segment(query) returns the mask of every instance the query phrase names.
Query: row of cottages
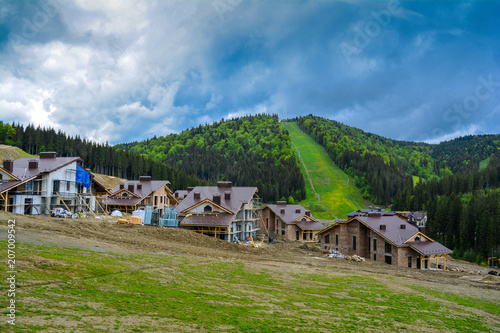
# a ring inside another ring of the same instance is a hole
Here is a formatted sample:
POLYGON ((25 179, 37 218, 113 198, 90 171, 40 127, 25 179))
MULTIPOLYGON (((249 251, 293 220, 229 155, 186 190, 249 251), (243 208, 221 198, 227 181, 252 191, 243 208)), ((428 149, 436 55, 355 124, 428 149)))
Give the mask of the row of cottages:
POLYGON ((413 267, 419 269, 429 269, 430 261, 434 259, 438 268, 439 259, 444 259, 444 268, 446 264, 446 258, 452 251, 424 234, 415 226, 396 216, 384 216, 379 212, 370 212, 363 216, 350 217, 347 221, 339 221, 319 233, 321 246, 325 249, 334 249, 345 255, 358 255, 378 262, 400 266, 413 267))
POLYGON ((96 207, 96 201, 91 189, 91 173, 83 169, 83 160, 78 157, 57 157, 55 152, 41 152, 39 158, 22 158, 15 160, 8 158, 3 160, 3 164, 0 168, 0 210, 27 215, 48 215, 55 207, 64 207, 73 212, 81 210, 89 210, 94 211, 96 207))
POLYGON ((260 229, 271 235, 274 234, 283 236, 289 240, 312 241, 317 241, 317 234, 326 227, 325 225, 319 222, 314 218, 311 215, 310 211, 305 209, 302 205, 289 204, 285 201, 278 201, 277 204, 269 204, 262 208, 262 213, 260 221, 260 229))
POLYGON ((105 196, 103 202, 108 211, 119 210, 122 212, 128 213, 151 206, 153 211, 157 211, 161 217, 163 215, 165 208, 175 207, 178 203, 172 192, 168 186, 170 182, 166 180, 152 180, 150 176, 142 176, 137 180, 128 180, 121 183, 117 186, 109 191, 109 194, 105 196))
POLYGON ((254 237, 257 230, 257 217, 255 211, 255 195, 257 191, 257 187, 239 187, 233 186, 232 182, 226 181, 219 181, 216 186, 198 186, 189 190, 177 207, 177 214, 179 222, 179 227, 198 232, 224 240, 229 241, 243 240, 248 236, 254 237))

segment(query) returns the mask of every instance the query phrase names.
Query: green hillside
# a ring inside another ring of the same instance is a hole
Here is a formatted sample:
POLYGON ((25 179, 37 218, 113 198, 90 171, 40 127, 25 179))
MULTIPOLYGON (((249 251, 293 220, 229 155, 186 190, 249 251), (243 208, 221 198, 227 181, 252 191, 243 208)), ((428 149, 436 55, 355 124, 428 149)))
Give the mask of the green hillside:
POLYGON ((144 155, 156 161, 164 162, 189 174, 208 181, 227 180, 233 181, 236 186, 256 186, 259 190, 258 195, 266 202, 274 202, 283 198, 301 200, 305 197, 304 180, 298 164, 294 157, 290 139, 287 132, 280 124, 277 115, 256 115, 227 120, 221 120, 210 125, 200 126, 184 131, 179 134, 157 137, 144 141, 118 145, 117 147, 136 153, 144 155))
POLYGON ((6 158, 11 158, 15 160, 20 158, 27 157, 34 157, 34 155, 31 155, 25 152, 21 149, 13 146, 8 145, 0 144, 0 161, 2 161, 6 158))
POLYGON ((324 219, 345 218, 346 214, 352 211, 366 206, 360 190, 354 186, 352 179, 334 164, 323 148, 310 137, 300 130, 296 123, 290 122, 282 122, 283 126, 287 129, 290 134, 293 144, 300 153, 301 159, 301 169, 306 180, 306 199, 299 203, 311 210, 313 214, 316 218, 324 219), (319 206, 316 193, 321 194, 321 201, 319 206))

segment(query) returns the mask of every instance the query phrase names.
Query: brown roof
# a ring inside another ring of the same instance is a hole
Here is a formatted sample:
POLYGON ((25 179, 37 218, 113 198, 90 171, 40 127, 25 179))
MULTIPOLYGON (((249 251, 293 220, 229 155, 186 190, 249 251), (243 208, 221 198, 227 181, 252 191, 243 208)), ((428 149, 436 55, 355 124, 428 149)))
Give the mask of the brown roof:
POLYGON ((174 197, 177 199, 182 199, 186 197, 188 195, 189 191, 187 190, 178 190, 174 192, 174 197))
POLYGON ((424 242, 415 241, 411 242, 405 243, 415 250, 420 253, 424 255, 437 254, 442 254, 450 253, 454 252, 443 245, 437 242, 432 242, 426 241, 424 242))
POLYGON ((256 187, 245 187, 223 186, 197 186, 181 201, 177 207, 177 212, 180 213, 185 212, 189 209, 206 200, 213 202, 213 194, 220 194, 220 198, 221 202, 219 206, 235 214, 239 211, 242 205, 251 201, 257 189, 256 187), (225 192, 230 193, 230 199, 225 200, 225 192), (195 199, 195 193, 200 193, 200 199, 195 199))
POLYGON ((321 230, 325 228, 325 225, 322 223, 315 221, 299 221, 301 222, 296 222, 296 225, 303 230, 321 230))
POLYGON ((355 218, 380 235, 395 245, 399 246, 403 246, 404 242, 420 231, 416 227, 412 225, 398 217, 394 216, 384 216, 376 217, 364 216, 360 216, 355 218), (382 225, 386 225, 385 230, 381 230, 380 227, 382 225), (402 224, 405 229, 401 229, 402 224))
POLYGON ((222 214, 217 214, 211 215, 213 214, 199 215, 189 215, 182 220, 178 225, 194 225, 217 226, 229 226, 232 222, 236 215, 224 213, 222 214))
MULTIPOLYGON (((303 206, 294 204, 268 204, 263 209, 267 207, 271 209, 280 219, 286 223, 295 223, 297 219, 305 215, 306 214, 306 210, 303 206), (284 209, 284 213, 282 215, 281 210, 284 209)), ((312 216, 309 217, 316 221, 312 216)))
POLYGON ((79 157, 58 157, 54 158, 21 158, 13 161, 13 169, 11 173, 13 175, 21 180, 29 179, 35 177, 44 173, 49 173, 57 170, 67 165, 77 161, 84 161, 79 157), (33 160, 38 160, 38 168, 29 169, 29 162, 33 160))
MULTIPOLYGON (((129 185, 133 185, 134 189, 132 192, 140 197, 141 199, 144 198, 153 192, 157 191, 159 189, 163 186, 169 184, 169 180, 150 180, 146 181, 140 180, 133 180, 131 181, 126 181, 115 187, 110 191, 112 195, 120 191, 120 185, 122 184, 124 185, 124 189, 128 190, 129 185), (137 185, 141 183, 142 189, 137 189, 137 185)), ((131 200, 129 199, 123 199, 126 200, 131 200)), ((109 205, 109 199, 108 202, 109 205)))
POLYGON ((133 197, 135 198, 125 198, 127 199, 119 198, 111 198, 104 201, 105 204, 110 205, 115 205, 132 206, 136 204, 142 200, 142 198, 137 198, 133 197))

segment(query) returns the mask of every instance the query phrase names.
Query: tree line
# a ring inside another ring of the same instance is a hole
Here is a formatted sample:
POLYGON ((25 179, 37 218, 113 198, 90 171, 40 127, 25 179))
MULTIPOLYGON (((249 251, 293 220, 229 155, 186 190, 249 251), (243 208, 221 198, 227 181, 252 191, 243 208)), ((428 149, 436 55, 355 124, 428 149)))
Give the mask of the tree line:
POLYGON ((22 149, 29 154, 36 155, 44 151, 56 151, 59 157, 81 157, 84 161, 84 166, 97 173, 128 179, 137 179, 141 176, 148 175, 157 180, 170 180, 172 189, 185 189, 190 186, 203 185, 208 183, 166 164, 127 150, 118 149, 108 144, 102 144, 83 139, 78 136, 71 137, 60 131, 49 128, 36 127, 32 125, 25 126, 18 124, 2 124, 0 130, 9 125, 9 138, 3 138, 3 143, 14 145, 22 149))
POLYGON ((427 231, 429 235, 454 251, 453 257, 479 262, 484 261, 488 256, 500 256, 500 224, 498 220, 500 215, 500 159, 492 158, 486 168, 480 171, 449 175, 440 180, 436 180, 418 184, 413 188, 405 189, 395 200, 395 210, 426 210, 428 215, 427 231))
POLYGON ((118 145, 123 149, 148 156, 152 159, 166 163, 206 181, 229 180, 238 186, 256 186, 259 190, 258 195, 266 202, 274 202, 283 197, 298 201, 305 199, 305 182, 299 166, 294 156, 289 134, 280 124, 277 115, 263 115, 247 116, 229 120, 222 120, 210 125, 200 126, 175 134, 153 138, 148 140, 118 145))

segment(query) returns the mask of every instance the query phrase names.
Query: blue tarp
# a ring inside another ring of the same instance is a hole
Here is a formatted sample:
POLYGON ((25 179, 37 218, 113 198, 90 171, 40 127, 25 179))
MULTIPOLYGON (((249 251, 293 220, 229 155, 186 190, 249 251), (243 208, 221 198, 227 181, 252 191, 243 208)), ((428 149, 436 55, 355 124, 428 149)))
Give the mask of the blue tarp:
POLYGON ((89 188, 90 186, 90 174, 82 168, 81 167, 77 165, 76 178, 76 182, 84 187, 89 188))

